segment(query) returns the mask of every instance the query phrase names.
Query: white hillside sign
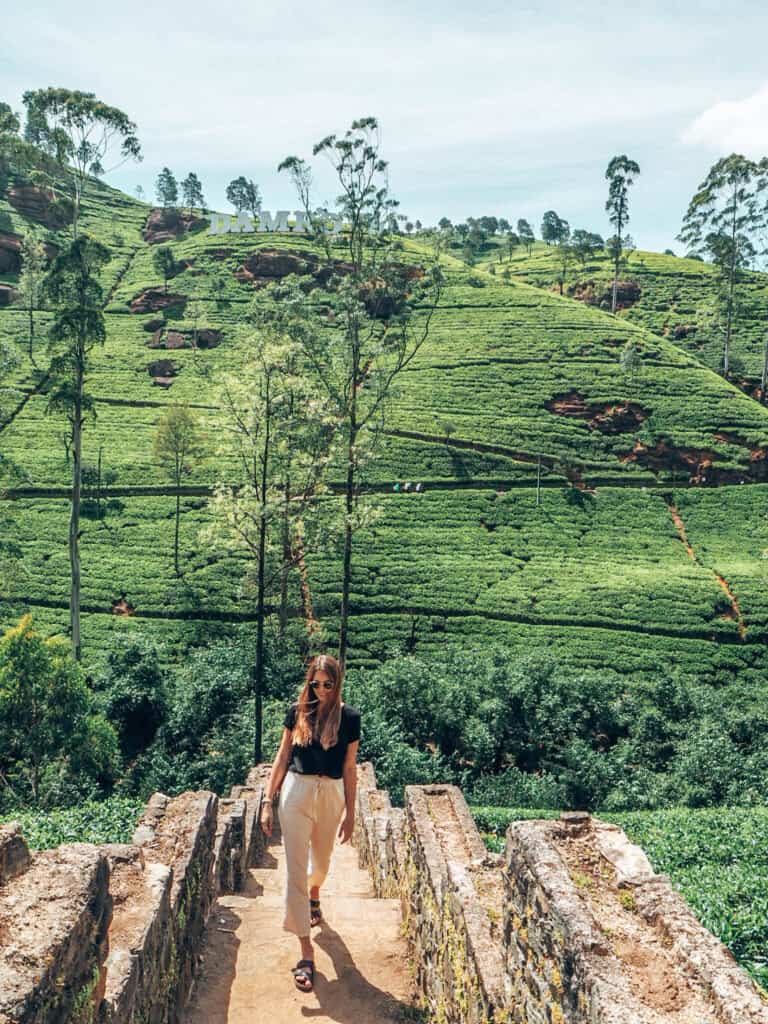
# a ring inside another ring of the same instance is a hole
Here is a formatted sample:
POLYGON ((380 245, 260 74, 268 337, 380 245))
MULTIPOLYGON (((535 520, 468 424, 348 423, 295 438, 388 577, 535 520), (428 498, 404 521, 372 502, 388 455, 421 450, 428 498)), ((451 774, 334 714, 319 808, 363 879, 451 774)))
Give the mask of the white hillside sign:
MULTIPOLYGON (((306 222, 306 214, 302 211, 293 211, 292 221, 289 223, 290 211, 277 211, 273 216, 269 211, 260 210, 254 219, 245 211, 241 211, 235 215, 211 213, 209 235, 216 235, 235 233, 272 232, 284 231, 294 233, 306 233, 309 229, 306 222)), ((334 214, 328 214, 328 223, 332 228, 332 233, 337 235, 341 232, 344 222, 342 218, 334 214)))

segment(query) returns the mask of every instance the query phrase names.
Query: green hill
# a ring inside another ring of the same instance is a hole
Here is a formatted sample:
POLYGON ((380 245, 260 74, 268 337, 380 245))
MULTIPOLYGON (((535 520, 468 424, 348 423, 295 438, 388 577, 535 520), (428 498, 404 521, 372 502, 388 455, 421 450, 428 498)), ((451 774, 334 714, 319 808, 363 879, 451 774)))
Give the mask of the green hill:
MULTIPOLYGON (((660 336, 664 336, 711 368, 717 370, 722 367, 724 327, 713 314, 716 304, 717 272, 712 264, 694 259, 638 250, 628 252, 619 278, 629 286, 620 300, 617 315, 628 322, 642 325, 660 336)), ((768 274, 745 270, 737 286, 730 359, 731 378, 750 394, 756 395, 764 361, 766 313, 768 309, 768 274)), ((491 241, 485 247, 479 264, 486 269, 493 267, 497 275, 510 274, 512 279, 559 291, 560 266, 555 250, 539 241, 529 256, 524 249, 517 249, 510 259, 501 241, 491 241)), ((610 286, 613 280, 613 268, 607 253, 599 253, 583 263, 571 260, 568 265, 563 294, 597 303, 605 295, 610 310, 610 286)))
MULTIPOLYGON (((349 664, 380 662, 393 644, 424 652, 447 644, 503 639, 513 651, 542 645, 585 666, 611 666, 633 677, 677 665, 706 679, 725 680, 765 671, 768 610, 764 595, 768 525, 764 519, 768 412, 684 346, 647 329, 638 311, 619 317, 514 279, 509 283, 447 257, 447 285, 427 341, 400 380, 379 457, 366 478, 385 515, 357 537, 353 560, 349 664), (634 378, 623 371, 618 357, 627 342, 633 342, 642 360, 634 378), (397 481, 423 482, 423 492, 392 492, 397 481)), ((97 419, 84 430, 84 459, 117 472, 103 519, 83 517, 81 541, 84 652, 107 643, 110 632, 146 626, 178 649, 242 627, 254 618, 249 603, 238 594, 243 561, 200 548, 196 532, 206 522, 205 495, 222 468, 213 457, 203 462, 183 490, 181 581, 172 573, 174 490, 152 457, 153 432, 165 407, 181 399, 191 403, 211 432, 217 373, 238 368, 247 350, 253 276, 275 280, 312 247, 305 238, 283 234, 211 236, 204 224, 171 243, 181 271, 168 282, 177 302, 159 313, 152 244, 141 233, 151 208, 101 184, 92 189, 82 221, 115 253, 105 272, 107 343, 96 351, 88 389, 96 396, 97 419), (192 328, 208 331, 205 349, 188 346, 192 328)), ((0 429, 0 450, 21 464, 30 479, 5 502, 29 575, 9 582, 16 592, 0 605, 0 628, 30 608, 44 633, 65 632, 68 624, 67 489, 63 418, 44 415, 46 381, 26 356, 24 311, 0 308, 0 333, 16 341, 24 357, 13 382, 19 390, 0 429)), ((308 552, 306 562, 313 611, 335 639, 341 588, 341 560, 308 552)), ((2 201, 0 233, 18 235, 28 218, 2 201)), ((535 281, 533 269, 519 261, 519 273, 535 281)), ((692 261, 653 257, 684 268, 692 261)), ((695 260, 689 275, 708 273, 695 260)), ((39 337, 50 314, 39 313, 39 337)), ((292 579, 297 615, 299 578, 292 579)))

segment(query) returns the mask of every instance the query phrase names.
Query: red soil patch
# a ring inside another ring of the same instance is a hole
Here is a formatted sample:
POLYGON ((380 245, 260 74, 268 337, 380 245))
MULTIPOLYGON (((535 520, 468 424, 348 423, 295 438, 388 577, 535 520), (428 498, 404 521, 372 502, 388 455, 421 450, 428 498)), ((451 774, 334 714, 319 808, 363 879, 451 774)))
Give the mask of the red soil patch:
POLYGON ((609 434, 621 433, 634 431, 650 414, 638 403, 627 401, 615 403, 588 403, 578 391, 572 391, 548 400, 544 406, 551 412, 560 415, 586 419, 588 427, 609 434))

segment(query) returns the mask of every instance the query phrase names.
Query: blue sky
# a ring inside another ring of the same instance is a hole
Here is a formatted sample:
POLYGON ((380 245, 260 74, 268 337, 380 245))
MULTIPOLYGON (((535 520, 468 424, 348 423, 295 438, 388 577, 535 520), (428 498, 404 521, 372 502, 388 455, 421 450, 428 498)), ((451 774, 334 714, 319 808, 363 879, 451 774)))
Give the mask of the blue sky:
MULTIPOLYGON (((543 211, 553 208, 572 225, 607 234, 605 166, 613 155, 624 152, 638 162, 642 172, 631 192, 631 232, 639 248, 683 250, 675 238, 690 197, 715 159, 734 151, 757 157, 768 154, 768 66, 764 58, 768 13, 759 2, 625 2, 513 3, 391 2, 366 11, 359 3, 294 0, 278 5, 232 0, 215 16, 211 5, 189 0, 149 4, 141 0, 112 11, 100 0, 73 0, 66 6, 34 1, 4 9, 0 49, 0 97, 20 112, 24 90, 52 86, 84 89, 124 111, 137 123, 145 159, 116 168, 105 180, 131 193, 139 183, 152 198, 156 174, 167 164, 180 180, 192 169, 200 176, 208 205, 226 211, 225 185, 242 173, 260 184, 266 209, 295 208, 288 178, 275 172, 278 162, 289 153, 310 158, 312 144, 330 132, 343 133, 353 118, 371 114, 380 121, 382 154, 390 164, 390 186, 403 212, 426 223, 488 213, 514 220, 526 216, 538 234, 543 211)), ((332 200, 335 193, 328 168, 317 164, 318 200, 332 200)))

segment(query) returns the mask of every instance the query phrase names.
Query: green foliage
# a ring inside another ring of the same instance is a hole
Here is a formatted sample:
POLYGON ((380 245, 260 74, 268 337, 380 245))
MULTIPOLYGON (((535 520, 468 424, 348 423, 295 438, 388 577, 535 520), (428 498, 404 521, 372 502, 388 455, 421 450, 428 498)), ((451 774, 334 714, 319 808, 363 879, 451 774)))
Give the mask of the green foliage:
POLYGON ((479 801, 501 805, 601 809, 652 808, 685 802, 694 807, 724 803, 763 804, 768 790, 768 759, 761 740, 768 725, 768 687, 759 683, 746 693, 741 686, 718 690, 694 682, 674 670, 628 688, 619 672, 579 670, 573 664, 536 651, 512 659, 502 644, 448 651, 429 659, 410 655, 391 658, 381 669, 347 674, 352 703, 359 701, 366 722, 372 717, 375 738, 369 754, 366 727, 365 756, 392 760, 391 751, 401 746, 434 759, 406 762, 406 768, 432 771, 433 780, 454 781, 479 801))
POLYGON ((94 675, 94 687, 98 694, 100 706, 106 718, 116 729, 124 757, 130 761, 150 745, 168 713, 168 685, 167 670, 162 666, 167 654, 156 639, 145 633, 137 635, 115 637, 101 665, 94 675))
POLYGON ((157 200, 163 208, 175 208, 178 202, 178 182, 170 169, 166 165, 157 176, 155 188, 157 200))
POLYGON ((225 641, 194 652, 183 663, 173 668, 169 684, 169 710, 152 744, 127 771, 124 784, 128 791, 147 797, 156 789, 174 795, 188 789, 210 789, 220 794, 236 783, 243 781, 252 763, 253 703, 251 698, 248 647, 237 641, 225 641))
POLYGON ((32 628, 32 614, 27 614, 0 639, 0 804, 23 801, 47 807, 98 794, 115 779, 119 765, 117 738, 111 725, 95 710, 93 697, 84 680, 82 670, 71 657, 67 643, 56 639, 46 641, 32 628))
POLYGON ((89 800, 67 808, 56 807, 41 811, 26 807, 5 809, 2 814, 2 822, 18 821, 27 844, 31 850, 50 849, 63 843, 86 842, 98 844, 107 843, 127 843, 131 841, 136 823, 145 806, 143 800, 121 796, 113 796, 104 800, 89 800))

